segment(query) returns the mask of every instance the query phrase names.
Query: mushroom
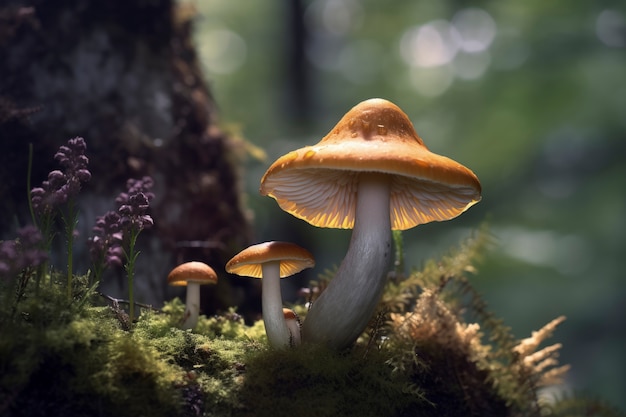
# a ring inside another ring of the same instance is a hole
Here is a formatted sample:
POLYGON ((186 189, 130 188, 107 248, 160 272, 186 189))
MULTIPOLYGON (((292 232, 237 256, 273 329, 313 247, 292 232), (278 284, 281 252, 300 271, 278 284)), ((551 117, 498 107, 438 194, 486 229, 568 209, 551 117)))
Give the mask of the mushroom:
POLYGON ((318 144, 293 151, 281 157, 270 166, 261 181, 260 193, 274 198, 283 210, 318 227, 353 229, 348 251, 332 281, 311 307, 302 326, 302 342, 324 343, 333 348, 344 348, 352 344, 366 327, 382 294, 391 259, 391 230, 404 230, 427 222, 448 220, 459 215, 481 199, 481 187, 478 179, 472 171, 451 159, 429 152, 407 116, 397 105, 383 99, 369 99, 354 106, 318 144))
POLYGON ((282 298, 280 286, 280 278, 288 277, 314 265, 314 259, 310 252, 300 246, 287 242, 271 241, 253 245, 245 249, 228 261, 225 268, 227 272, 256 278, 262 278, 262 314, 269 343, 272 347, 279 348, 290 346, 290 341, 299 339, 299 333, 297 336, 291 333, 287 324, 283 313, 282 298))
POLYGON ((168 284, 175 286, 186 286, 186 307, 184 319, 181 327, 184 329, 194 329, 198 320, 200 305, 200 285, 213 284, 217 283, 217 275, 213 269, 204 263, 195 261, 191 261, 178 266, 171 271, 168 276, 168 284))
POLYGON ((298 315, 291 309, 287 308, 283 308, 283 315, 285 319, 287 326, 291 336, 290 339, 290 346, 296 346, 300 345, 301 341, 301 322, 298 315))

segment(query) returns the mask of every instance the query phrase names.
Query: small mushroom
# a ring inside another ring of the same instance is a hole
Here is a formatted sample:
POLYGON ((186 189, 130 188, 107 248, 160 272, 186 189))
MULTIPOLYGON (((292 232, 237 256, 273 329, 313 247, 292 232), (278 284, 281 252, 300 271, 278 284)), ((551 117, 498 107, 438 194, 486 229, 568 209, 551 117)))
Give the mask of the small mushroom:
POLYGON ((290 346, 294 347, 300 345, 301 341, 301 322, 298 315, 291 309, 287 308, 283 308, 283 315, 285 319, 286 323, 291 335, 290 340, 290 346))
POLYGON ((178 266, 171 271, 168 276, 168 281, 169 285, 178 286, 186 286, 186 307, 184 319, 181 327, 184 329, 194 329, 198 320, 200 305, 200 285, 211 284, 216 284, 218 279, 217 275, 213 269, 204 263, 195 261, 191 261, 178 266))
POLYGON ((280 278, 288 277, 314 265, 314 259, 310 252, 300 246, 286 242, 272 241, 253 245, 245 249, 228 261, 225 268, 227 272, 256 278, 262 278, 262 311, 267 337, 271 346, 277 348, 288 347, 292 338, 295 342, 296 336, 291 333, 285 319, 283 311, 280 283, 280 278))
POLYGON ((282 156, 270 166, 261 181, 260 193, 274 198, 283 210, 318 227, 353 229, 350 245, 334 279, 311 307, 302 326, 302 342, 324 343, 334 348, 344 348, 353 343, 366 327, 378 303, 385 284, 391 256, 391 230, 405 230, 426 222, 447 220, 458 216, 481 199, 481 187, 478 179, 472 171, 457 162, 429 151, 415 131, 411 122, 404 112, 393 103, 382 99, 371 99, 360 103, 349 111, 318 144, 302 148, 282 156))

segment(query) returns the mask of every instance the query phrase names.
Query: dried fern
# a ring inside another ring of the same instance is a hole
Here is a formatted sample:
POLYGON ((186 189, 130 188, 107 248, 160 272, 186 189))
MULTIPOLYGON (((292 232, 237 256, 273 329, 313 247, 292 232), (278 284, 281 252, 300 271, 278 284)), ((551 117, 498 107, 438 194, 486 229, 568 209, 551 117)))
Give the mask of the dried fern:
MULTIPOLYGON (((410 370, 415 373, 415 383, 422 384, 441 397, 459 395, 467 413, 474 415, 494 412, 504 405, 511 416, 540 416, 542 411, 537 394, 538 387, 555 382, 568 370, 567 366, 558 366, 559 343, 537 350, 540 344, 549 337, 562 318, 553 321, 527 339, 518 342, 508 327, 488 309, 487 303, 471 284, 469 277, 476 272, 476 264, 491 245, 493 240, 486 227, 482 227, 456 249, 437 261, 431 260, 419 271, 413 271, 407 276, 402 276, 397 267, 390 277, 390 281, 384 295, 380 311, 389 311, 386 331, 380 329, 370 333, 369 338, 376 338, 378 334, 389 334, 391 341, 390 345, 402 346, 410 351, 412 355, 393 354, 398 355, 391 365, 400 372, 410 370), (432 384, 431 377, 446 380, 444 384, 432 384)), ((395 238, 396 245, 402 244, 401 239, 395 238)), ((397 247, 397 255, 403 252, 397 247)))
POLYGON ((483 226, 469 238, 460 244, 459 248, 437 260, 428 260, 421 270, 413 270, 407 277, 402 273, 404 266, 404 258, 401 235, 398 233, 393 235, 396 246, 396 267, 385 290, 381 304, 391 311, 400 313, 409 311, 422 290, 428 288, 439 288, 452 278, 463 278, 465 274, 476 272, 475 263, 479 261, 493 240, 486 227, 483 226))

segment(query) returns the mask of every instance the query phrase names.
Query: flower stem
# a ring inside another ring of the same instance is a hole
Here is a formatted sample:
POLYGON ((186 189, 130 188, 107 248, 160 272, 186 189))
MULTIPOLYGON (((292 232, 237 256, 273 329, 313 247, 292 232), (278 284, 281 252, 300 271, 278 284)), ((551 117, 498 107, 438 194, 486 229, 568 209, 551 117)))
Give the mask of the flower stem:
POLYGON ((32 222, 35 227, 39 227, 38 226, 32 203, 31 186, 32 169, 33 153, 33 147, 32 143, 29 143, 28 163, 26 183, 27 187, 27 198, 32 222))
MULTIPOLYGON (((32 202, 32 195, 31 190, 33 154, 33 147, 32 143, 29 143, 28 161, 27 168, 26 184, 27 190, 27 198, 29 209, 30 215, 34 226, 37 227, 44 238, 44 243, 48 238, 48 236, 43 234, 43 230, 39 226, 35 214, 32 202)), ((46 269, 47 262, 43 262, 37 269, 35 277, 35 294, 38 295, 39 293, 40 281, 43 276, 46 269)))
POLYGON ((134 300, 134 276, 135 262, 139 252, 136 252, 135 247, 136 241, 140 231, 132 227, 130 231, 129 248, 128 252, 126 256, 127 261, 125 267, 127 274, 128 285, 129 299, 129 311, 130 323, 132 323, 134 319, 135 315, 134 308, 135 305, 134 300))
POLYGON ((73 199, 70 199, 68 203, 68 211, 66 216, 63 216, 65 227, 67 246, 67 294, 68 300, 72 300, 72 290, 73 268, 73 251, 74 231, 77 224, 77 217, 75 209, 75 205, 73 199))

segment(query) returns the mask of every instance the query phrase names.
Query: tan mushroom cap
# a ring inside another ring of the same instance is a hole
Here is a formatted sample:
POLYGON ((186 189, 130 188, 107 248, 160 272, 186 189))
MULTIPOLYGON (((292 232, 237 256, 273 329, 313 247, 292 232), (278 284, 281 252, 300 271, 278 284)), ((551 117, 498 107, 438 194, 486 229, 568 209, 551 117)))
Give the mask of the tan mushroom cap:
POLYGON ((353 228, 358 177, 360 172, 378 172, 392 175, 390 205, 392 230, 404 230, 427 222, 448 220, 459 215, 481 199, 481 186, 479 180, 471 170, 449 158, 430 152, 416 132, 409 118, 398 106, 384 99, 371 99, 360 103, 351 109, 318 144, 302 148, 282 156, 271 165, 261 180, 260 193, 274 198, 283 210, 318 227, 353 228))
POLYGON ((213 269, 205 263, 196 261, 192 261, 180 265, 174 268, 168 275, 168 284, 176 286, 186 286, 188 282, 193 282, 201 284, 216 284, 218 279, 217 275, 213 269))
POLYGON ((293 275, 307 268, 313 267, 315 264, 313 256, 309 251, 293 243, 277 241, 272 241, 253 245, 245 249, 228 261, 225 267, 227 272, 239 275, 257 278, 262 278, 262 264, 267 262, 280 261, 280 277, 283 278, 293 275))
POLYGON ((283 308, 283 314, 286 320, 298 320, 299 322, 299 318, 297 314, 291 309, 287 308, 283 308))

